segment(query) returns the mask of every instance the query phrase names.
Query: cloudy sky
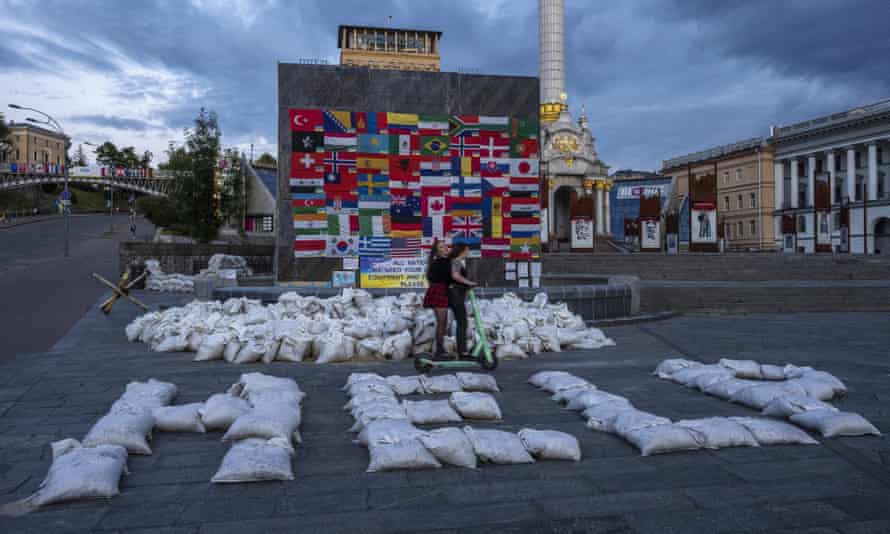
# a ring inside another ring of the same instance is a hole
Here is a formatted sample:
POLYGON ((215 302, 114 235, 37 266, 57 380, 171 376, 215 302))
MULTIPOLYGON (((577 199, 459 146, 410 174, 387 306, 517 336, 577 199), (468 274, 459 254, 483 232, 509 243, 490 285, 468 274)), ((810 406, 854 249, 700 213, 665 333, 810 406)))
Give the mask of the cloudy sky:
MULTIPOLYGON (((0 101, 9 120, 24 120, 26 115, 6 108, 8 102, 39 108, 56 116, 76 142, 111 140, 119 145, 152 150, 160 160, 169 140, 182 141, 182 130, 189 125, 201 105, 218 112, 226 146, 248 147, 253 142, 259 150, 274 150, 276 117, 276 63, 316 57, 337 63, 336 29, 339 24, 384 25, 389 14, 394 26, 442 30, 443 70, 471 69, 486 73, 535 75, 537 71, 537 1, 531 0, 169 0, 0 0, 0 101)), ((567 0, 568 101, 574 110, 585 104, 601 157, 615 168, 657 169, 666 158, 766 133, 770 124, 783 124, 890 98, 890 2, 885 0, 567 0)))

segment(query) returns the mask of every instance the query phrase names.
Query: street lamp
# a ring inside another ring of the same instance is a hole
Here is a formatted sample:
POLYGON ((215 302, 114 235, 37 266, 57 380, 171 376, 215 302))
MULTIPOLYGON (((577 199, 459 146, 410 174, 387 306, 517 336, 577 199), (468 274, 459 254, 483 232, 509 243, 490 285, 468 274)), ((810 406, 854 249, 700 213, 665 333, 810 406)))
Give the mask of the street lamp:
MULTIPOLYGON (((68 176, 67 154, 69 146, 67 138, 61 125, 50 115, 34 108, 27 107, 14 104, 7 105, 12 109, 35 112, 45 117, 47 121, 39 121, 30 117, 25 120, 31 122, 49 125, 56 130, 64 137, 66 137, 64 175, 64 180, 63 203, 70 202, 70 193, 68 185, 68 176)), ((64 257, 69 257, 70 213, 69 206, 64 205, 63 213, 65 222, 64 227, 64 257)))

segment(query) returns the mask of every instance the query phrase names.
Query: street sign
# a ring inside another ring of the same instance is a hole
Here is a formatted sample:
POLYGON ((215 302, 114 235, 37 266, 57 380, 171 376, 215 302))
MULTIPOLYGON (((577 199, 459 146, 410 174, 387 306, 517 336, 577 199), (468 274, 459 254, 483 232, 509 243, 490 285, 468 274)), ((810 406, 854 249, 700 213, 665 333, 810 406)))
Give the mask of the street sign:
POLYGON ((71 191, 66 189, 65 191, 64 189, 61 196, 64 201, 70 201, 71 197, 72 196, 71 191))

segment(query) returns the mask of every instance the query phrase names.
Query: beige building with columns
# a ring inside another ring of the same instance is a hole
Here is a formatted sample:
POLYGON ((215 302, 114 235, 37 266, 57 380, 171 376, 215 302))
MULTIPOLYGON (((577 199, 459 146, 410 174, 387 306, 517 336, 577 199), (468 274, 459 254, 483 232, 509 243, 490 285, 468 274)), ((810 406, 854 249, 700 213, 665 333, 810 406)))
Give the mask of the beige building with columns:
POLYGON ((421 71, 440 71, 439 43, 442 32, 405 29, 358 26, 339 26, 338 31, 338 46, 341 50, 340 65, 361 66, 377 69, 421 71))
POLYGON ((68 138, 60 133, 31 124, 11 122, 7 124, 10 130, 9 140, 12 146, 4 152, 0 152, 0 164, 10 165, 15 164, 19 168, 25 167, 33 171, 44 168, 38 172, 46 172, 45 168, 50 165, 60 166, 65 164, 68 138))

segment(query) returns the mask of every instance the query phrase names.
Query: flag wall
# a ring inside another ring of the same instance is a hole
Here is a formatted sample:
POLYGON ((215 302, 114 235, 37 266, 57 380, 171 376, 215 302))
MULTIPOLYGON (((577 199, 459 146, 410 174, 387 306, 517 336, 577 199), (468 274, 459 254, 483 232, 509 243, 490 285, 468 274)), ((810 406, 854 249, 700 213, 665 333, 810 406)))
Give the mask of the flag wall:
POLYGON ((537 120, 514 117, 467 115, 442 115, 293 108, 289 110, 292 155, 289 182, 295 239, 294 254, 299 257, 334 256, 414 257, 422 255, 434 238, 470 245, 473 256, 512 258, 537 257, 540 253, 540 201, 537 120))

